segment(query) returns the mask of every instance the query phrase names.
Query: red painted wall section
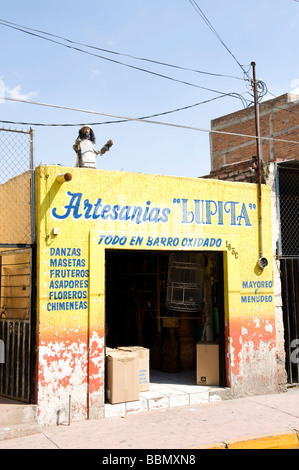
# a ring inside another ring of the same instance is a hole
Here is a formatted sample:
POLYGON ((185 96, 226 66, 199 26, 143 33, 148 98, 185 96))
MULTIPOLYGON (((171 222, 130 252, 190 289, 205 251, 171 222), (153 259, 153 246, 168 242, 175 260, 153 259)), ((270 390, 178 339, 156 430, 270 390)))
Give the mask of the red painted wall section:
POLYGON ((226 352, 227 350, 226 365, 228 386, 231 386, 234 390, 234 396, 243 396, 248 394, 270 393, 276 390, 276 380, 277 376, 275 364, 276 364, 276 336, 274 318, 269 318, 261 316, 245 320, 244 318, 236 318, 230 321, 229 328, 226 324, 226 352))
POLYGON ((52 334, 40 334, 38 380, 38 411, 40 422, 47 422, 47 424, 57 424, 58 419, 60 424, 69 420, 69 408, 71 412, 71 420, 86 419, 91 407, 100 400, 103 404, 104 370, 104 351, 103 328, 97 331, 93 330, 88 342, 88 329, 76 332, 65 331, 52 334))

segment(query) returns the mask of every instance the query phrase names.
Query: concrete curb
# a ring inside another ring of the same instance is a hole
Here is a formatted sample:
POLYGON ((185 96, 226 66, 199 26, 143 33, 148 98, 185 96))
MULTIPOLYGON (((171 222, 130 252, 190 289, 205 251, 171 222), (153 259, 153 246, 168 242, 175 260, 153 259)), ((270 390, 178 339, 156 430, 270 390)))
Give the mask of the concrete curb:
POLYGON ((23 437, 29 435, 38 434, 42 432, 41 428, 38 423, 34 422, 32 423, 26 423, 15 425, 8 426, 4 427, 0 427, 0 441, 23 437))
POLYGON ((233 441, 222 442, 204 446, 193 447, 193 449, 292 449, 299 448, 299 431, 295 430, 292 432, 281 434, 282 433, 255 437, 248 439, 233 441))

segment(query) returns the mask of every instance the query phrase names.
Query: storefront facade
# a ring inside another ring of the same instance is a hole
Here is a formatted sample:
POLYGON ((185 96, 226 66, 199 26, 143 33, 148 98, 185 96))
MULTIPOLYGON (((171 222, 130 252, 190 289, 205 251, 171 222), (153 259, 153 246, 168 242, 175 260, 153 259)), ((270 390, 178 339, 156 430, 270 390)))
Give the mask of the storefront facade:
MULTIPOLYGON (((125 338, 122 334, 124 321, 128 300, 123 294, 123 285, 130 274, 136 273, 135 281, 142 278, 142 274, 157 273, 157 263, 165 261, 164 278, 159 279, 159 285, 167 284, 167 268, 170 254, 203 256, 213 284, 218 274, 213 271, 221 270, 221 288, 218 296, 222 301, 218 311, 220 330, 212 339, 218 340, 222 359, 222 384, 230 388, 232 397, 277 392, 276 333, 274 303, 270 191, 268 186, 263 185, 263 221, 264 255, 270 264, 264 269, 259 267, 258 187, 252 184, 224 182, 194 178, 181 178, 145 174, 47 166, 38 166, 35 173, 36 199, 37 271, 36 399, 41 424, 56 424, 58 414, 67 416, 71 405, 73 419, 97 418, 103 416, 105 399, 105 346, 124 346, 125 338), (113 278, 113 274, 125 271, 127 277, 113 278), (136 261, 139 266, 138 270, 128 266, 136 261), (212 264, 216 256, 217 264, 212 264)), ((153 334, 147 339, 150 349, 154 345, 156 331, 161 332, 161 319, 165 313, 161 302, 156 308, 157 294, 152 303, 147 299, 147 308, 151 310, 151 317, 158 329, 146 329, 153 334)), ((134 340, 132 328, 126 341, 134 340)))

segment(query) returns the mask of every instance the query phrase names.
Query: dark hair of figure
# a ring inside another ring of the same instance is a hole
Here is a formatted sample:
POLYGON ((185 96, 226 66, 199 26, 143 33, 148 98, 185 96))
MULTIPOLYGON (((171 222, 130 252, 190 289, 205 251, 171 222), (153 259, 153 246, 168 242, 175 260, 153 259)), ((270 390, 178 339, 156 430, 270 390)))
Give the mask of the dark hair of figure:
MULTIPOLYGON (((95 144, 95 136, 93 131, 90 127, 89 130, 90 128, 89 141, 90 139, 92 143, 95 144)), ((83 132, 84 128, 83 128, 79 130, 79 138, 82 139, 80 140, 85 139, 84 133, 83 132)))

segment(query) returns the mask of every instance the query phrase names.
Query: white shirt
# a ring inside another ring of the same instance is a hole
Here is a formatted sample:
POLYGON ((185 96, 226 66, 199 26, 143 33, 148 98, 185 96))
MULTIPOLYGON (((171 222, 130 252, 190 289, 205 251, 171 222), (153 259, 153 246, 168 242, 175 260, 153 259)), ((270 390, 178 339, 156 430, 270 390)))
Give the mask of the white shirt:
MULTIPOLYGON (((102 152, 95 150, 95 149, 92 142, 89 139, 85 139, 80 142, 79 146, 81 157, 81 167, 90 168, 96 168, 96 156, 102 152)), ((77 159, 76 166, 79 166, 79 157, 77 154, 77 159)))

